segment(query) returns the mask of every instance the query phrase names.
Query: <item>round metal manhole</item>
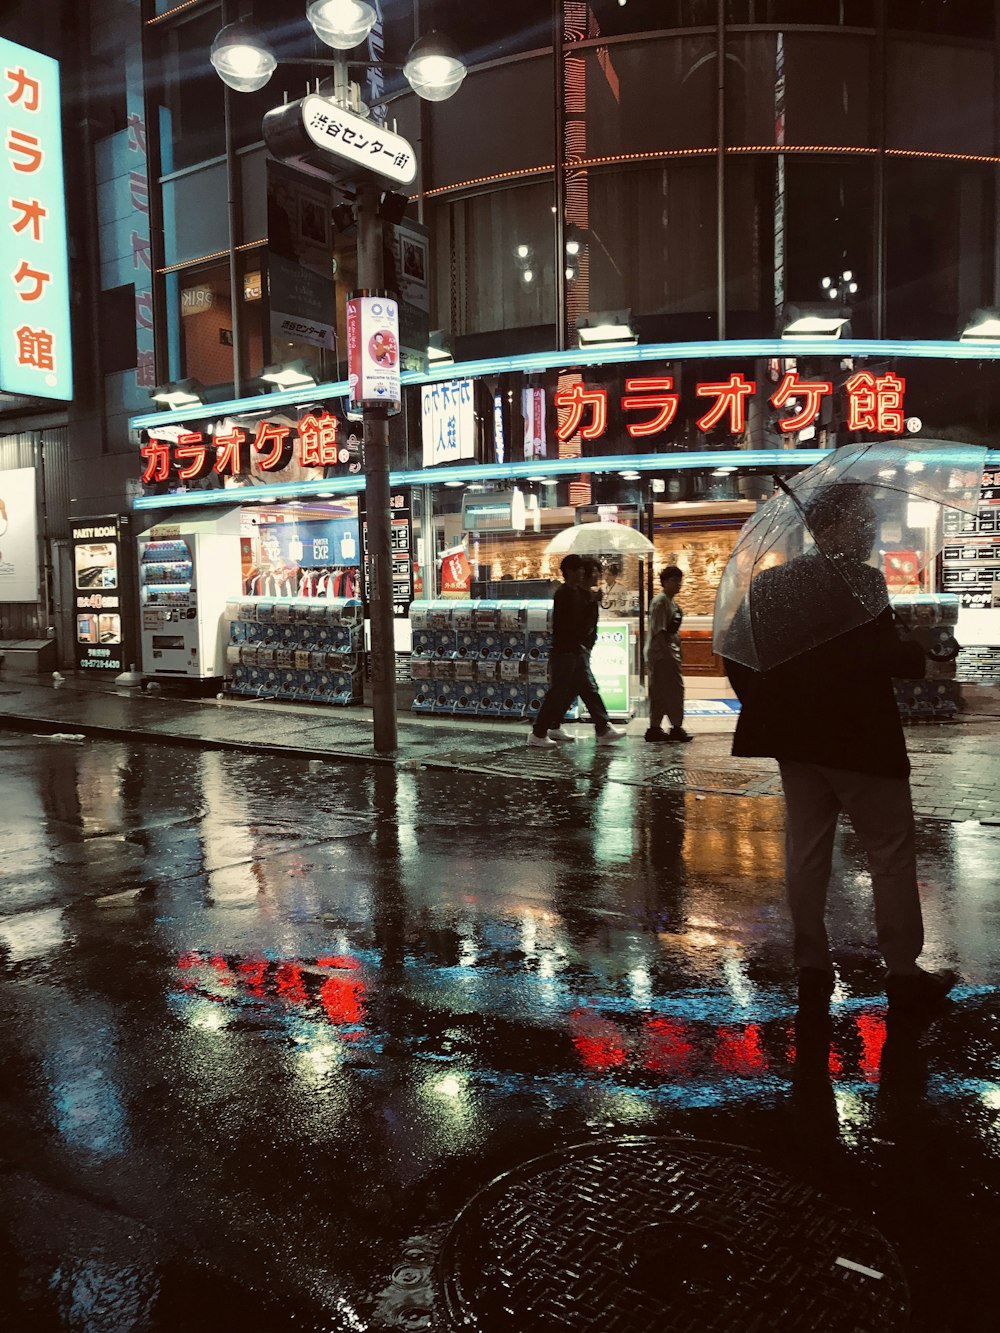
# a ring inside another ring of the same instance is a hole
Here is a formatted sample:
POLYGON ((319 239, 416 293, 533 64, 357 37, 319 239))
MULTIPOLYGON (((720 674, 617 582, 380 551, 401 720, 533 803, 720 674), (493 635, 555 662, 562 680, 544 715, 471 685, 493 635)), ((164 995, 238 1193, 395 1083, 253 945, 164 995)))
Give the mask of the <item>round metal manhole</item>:
POLYGON ((510 1333, 553 1333, 557 1330, 609 1333, 816 1333, 891 1333, 908 1325, 908 1291, 899 1261, 884 1236, 806 1185, 748 1160, 745 1148, 698 1141, 635 1137, 587 1144, 537 1158, 492 1182, 465 1207, 449 1231, 440 1259, 440 1283, 451 1327, 510 1333))

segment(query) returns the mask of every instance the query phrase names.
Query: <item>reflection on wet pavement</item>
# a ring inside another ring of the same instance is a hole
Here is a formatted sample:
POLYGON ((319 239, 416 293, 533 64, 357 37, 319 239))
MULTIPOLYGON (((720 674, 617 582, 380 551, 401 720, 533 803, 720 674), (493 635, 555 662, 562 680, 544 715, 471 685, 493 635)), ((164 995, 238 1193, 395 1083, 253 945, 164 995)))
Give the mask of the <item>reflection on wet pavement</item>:
POLYGON ((662 1134, 735 1145, 875 1225, 898 1253, 912 1297, 914 1329, 987 1329, 1000 1178, 1000 1058, 997 1053, 997 830, 977 824, 921 824, 920 856, 930 964, 959 965, 965 980, 945 1014, 925 1032, 888 1028, 861 854, 849 828, 841 832, 830 914, 840 973, 828 1024, 797 1024, 784 936, 781 802, 761 790, 749 800, 724 784, 726 765, 702 758, 700 785, 607 780, 607 764, 579 764, 550 784, 509 771, 312 768, 305 761, 105 742, 0 747, 6 815, 0 835, 1 1257, 12 1329, 197 1330, 253 1319, 268 1330, 427 1327, 439 1304, 431 1267, 450 1220, 483 1185, 532 1156, 618 1134, 662 1134))

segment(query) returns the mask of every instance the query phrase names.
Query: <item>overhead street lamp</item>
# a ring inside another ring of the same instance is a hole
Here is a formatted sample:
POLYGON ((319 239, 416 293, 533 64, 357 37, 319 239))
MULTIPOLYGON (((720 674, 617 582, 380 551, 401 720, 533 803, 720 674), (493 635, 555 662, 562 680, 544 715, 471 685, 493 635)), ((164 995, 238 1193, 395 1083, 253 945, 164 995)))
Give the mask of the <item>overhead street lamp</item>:
MULTIPOLYGON (((279 63, 333 68, 333 94, 315 93, 266 113, 263 132, 270 152, 284 160, 298 162, 313 174, 323 175, 351 197, 357 225, 358 297, 386 297, 382 236, 382 222, 401 201, 395 191, 411 182, 417 171, 412 146, 395 133, 380 132, 378 156, 365 135, 331 136, 330 119, 316 103, 336 110, 341 118, 368 118, 371 107, 362 102, 359 87, 349 79, 351 68, 401 71, 411 89, 424 100, 441 101, 456 93, 467 72, 449 39, 432 32, 414 41, 404 64, 350 59, 345 54, 367 38, 377 18, 375 8, 364 0, 312 0, 305 14, 317 37, 337 53, 330 59, 292 58, 279 63)), ((397 744, 388 435, 389 400, 372 400, 361 386, 352 384, 352 396, 362 405, 363 423, 374 747, 378 752, 393 752, 397 744)), ((210 59, 221 79, 235 92, 254 92, 265 86, 279 62, 263 35, 254 25, 244 20, 225 26, 213 41, 210 59)), ((396 92, 370 104, 381 106, 401 94, 396 92)), ((347 341, 352 345, 350 320, 347 341)))

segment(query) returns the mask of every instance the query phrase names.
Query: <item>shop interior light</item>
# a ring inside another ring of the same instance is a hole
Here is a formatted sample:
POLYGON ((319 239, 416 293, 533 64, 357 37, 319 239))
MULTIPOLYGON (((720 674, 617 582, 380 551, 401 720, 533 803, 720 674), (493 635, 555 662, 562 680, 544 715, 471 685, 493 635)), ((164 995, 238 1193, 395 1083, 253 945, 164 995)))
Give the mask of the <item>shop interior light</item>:
POLYGON ((598 345, 603 346, 618 346, 633 345, 638 342, 638 335, 631 325, 631 311, 592 312, 577 322, 578 344, 582 348, 598 345))
POLYGON ((452 96, 459 88, 466 75, 466 69, 452 43, 439 33, 432 31, 416 41, 410 49, 403 70, 405 77, 418 96, 428 101, 442 101, 452 96))
POLYGON ((161 403, 171 410, 196 405, 201 405, 204 401, 202 384, 193 377, 156 386, 150 391, 150 397, 154 402, 161 403))
POLYGON ((245 93, 257 91, 267 83, 277 66, 277 60, 267 43, 252 23, 242 20, 223 27, 213 41, 210 52, 210 61, 223 82, 235 91, 245 93))
POLYGON ((428 365, 454 364, 454 357, 449 344, 449 336, 445 330, 432 330, 429 334, 427 352, 428 365))
POLYGON ((367 38, 376 20, 376 12, 372 5, 359 0, 315 0, 307 6, 306 17, 318 37, 326 44, 335 49, 345 51, 358 45, 367 38))
POLYGON ((445 487, 452 488, 459 488, 465 486, 465 482, 457 480, 450 480, 443 483, 445 487))
POLYGON ((300 359, 268 366, 262 371, 259 378, 264 383, 274 385, 278 388, 284 390, 302 387, 315 387, 318 382, 311 369, 304 360, 300 359))
POLYGON ((640 478, 641 474, 637 471, 631 470, 633 471, 623 471, 619 472, 620 478, 626 480, 636 480, 640 478))
POLYGON ((784 315, 784 326, 781 330, 781 337, 851 337, 851 313, 845 309, 833 309, 827 305, 786 305, 784 315))
POLYGON ((984 340, 1000 340, 1000 310, 994 309, 980 309, 975 311, 968 324, 959 336, 962 341, 983 339, 984 340))

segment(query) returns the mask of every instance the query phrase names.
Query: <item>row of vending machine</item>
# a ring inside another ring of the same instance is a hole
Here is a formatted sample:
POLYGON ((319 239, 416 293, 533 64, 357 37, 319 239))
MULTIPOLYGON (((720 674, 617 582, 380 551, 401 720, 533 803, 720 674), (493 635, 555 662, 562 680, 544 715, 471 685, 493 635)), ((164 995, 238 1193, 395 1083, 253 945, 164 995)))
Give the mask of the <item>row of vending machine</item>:
POLYGON ((927 721, 953 717, 960 707, 961 695, 956 666, 958 646, 955 634, 961 607, 957 594, 903 594, 892 599, 892 607, 897 619, 908 634, 919 641, 924 649, 926 658, 926 676, 919 680, 898 680, 893 683, 897 706, 904 721, 927 721))
POLYGON ((465 599, 416 601, 410 607, 412 642, 410 665, 414 690, 411 710, 418 713, 522 717, 536 714, 548 687, 548 659, 551 646, 552 600, 521 601, 465 599))
POLYGON ((241 598, 227 601, 228 641, 226 649, 226 692, 245 697, 343 705, 361 703, 363 699, 364 646, 363 639, 363 603, 355 598, 320 600, 304 598, 267 599, 241 598))

